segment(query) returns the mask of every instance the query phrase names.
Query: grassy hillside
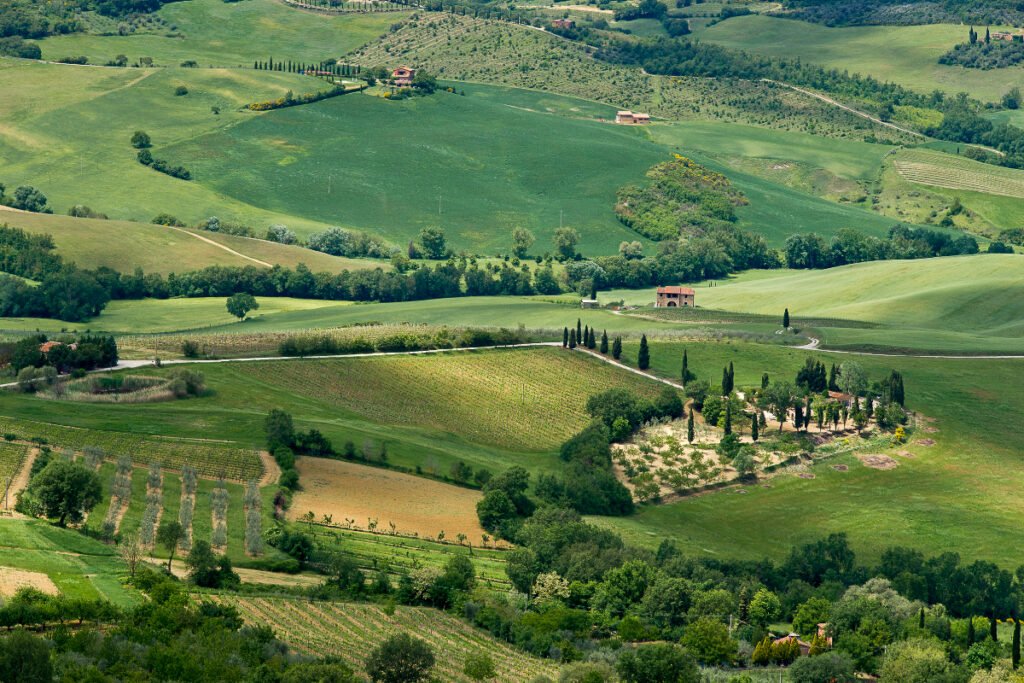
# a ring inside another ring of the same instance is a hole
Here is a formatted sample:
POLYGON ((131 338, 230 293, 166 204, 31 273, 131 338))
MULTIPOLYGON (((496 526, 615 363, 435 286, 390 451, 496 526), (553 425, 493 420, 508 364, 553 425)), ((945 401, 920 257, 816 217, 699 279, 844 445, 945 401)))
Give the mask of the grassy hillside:
POLYGON ((293 9, 276 0, 250 0, 228 4, 220 0, 190 0, 166 5, 155 14, 162 22, 162 27, 150 33, 138 33, 126 36, 74 34, 49 38, 41 42, 44 59, 57 59, 69 55, 89 57, 92 63, 104 63, 119 54, 125 54, 132 63, 140 57, 151 57, 158 66, 175 66, 185 60, 195 60, 202 66, 250 66, 255 59, 278 59, 300 61, 317 61, 342 54, 367 42, 386 32, 389 25, 401 18, 405 13, 355 13, 343 15, 325 15, 293 9))
POLYGON ((729 19, 695 33, 701 40, 770 56, 800 59, 804 61, 898 83, 918 92, 929 93, 937 88, 948 93, 967 92, 973 96, 988 101, 997 101, 1011 87, 1024 85, 1024 68, 1014 67, 986 71, 938 64, 938 58, 954 46, 967 40, 967 27, 958 25, 880 26, 830 28, 822 25, 793 20, 754 15, 729 19))
POLYGON ((61 256, 83 268, 107 267, 126 273, 140 267, 147 273, 178 273, 215 265, 264 267, 268 264, 294 267, 303 262, 314 272, 323 271, 336 272, 343 269, 382 268, 389 269, 390 265, 384 262, 336 257, 299 247, 205 231, 185 231, 146 223, 78 218, 58 215, 13 212, 0 207, 0 223, 32 232, 51 235, 61 256))
POLYGON ((166 149, 167 157, 198 170, 199 183, 222 195, 281 214, 291 214, 322 222, 335 221, 373 231, 402 246, 426 226, 442 226, 454 248, 489 253, 510 250, 512 228, 519 226, 531 229, 538 237, 536 252, 552 251, 551 236, 561 221, 580 230, 585 253, 611 253, 622 240, 637 236, 618 222, 612 211, 618 186, 641 180, 647 168, 667 157, 667 150, 645 141, 639 131, 593 120, 595 113, 607 121, 615 116, 612 108, 560 102, 571 117, 536 112, 548 101, 526 92, 466 85, 466 97, 445 93, 398 102, 365 95, 352 95, 302 107, 283 110, 166 149))
MULTIPOLYGON (((851 456, 841 456, 755 484, 688 498, 672 504, 647 506, 631 518, 598 520, 618 530, 634 542, 655 547, 664 537, 673 538, 684 552, 719 557, 784 559, 792 545, 817 539, 831 532, 846 531, 858 553, 867 561, 876 560, 883 549, 892 545, 913 546, 933 555, 948 551, 1016 567, 1017 560, 1005 544, 1006 535, 1014 533, 1024 509, 1018 494, 1016 473, 1020 460, 1017 431, 1024 404, 1011 379, 1020 375, 1023 360, 943 360, 819 354, 741 343, 717 344, 686 342, 690 368, 701 378, 717 385, 723 365, 734 362, 737 387, 759 385, 762 373, 791 380, 809 354, 827 363, 857 360, 875 380, 897 367, 905 377, 908 405, 933 420, 912 436, 907 446, 882 449, 899 463, 895 469, 884 471, 868 468, 851 456), (799 472, 814 474, 813 480, 794 476, 799 472), (847 472, 833 469, 840 463, 848 466, 847 472)), ((653 343, 651 347, 652 370, 676 378, 684 344, 653 343)), ((635 359, 636 341, 628 343, 623 357, 635 359)))
POLYGON ((391 615, 376 605, 348 603, 302 601, 276 598, 244 598, 224 595, 214 597, 217 602, 236 607, 247 622, 254 624, 274 623, 276 636, 301 653, 317 656, 333 655, 339 657, 358 671, 362 669, 367 653, 387 635, 398 632, 408 632, 426 640, 437 654, 437 672, 444 680, 462 683, 471 680, 462 673, 466 656, 486 652, 493 660, 498 674, 495 680, 510 683, 532 680, 537 676, 557 677, 558 666, 550 660, 541 660, 523 653, 454 617, 436 609, 400 606, 391 615))
POLYGON ((60 593, 71 598, 96 599, 103 598, 125 608, 142 602, 142 595, 123 585, 122 578, 127 578, 127 570, 112 546, 108 546, 68 529, 60 529, 42 521, 4 518, 0 520, 0 566, 44 574, 51 579, 60 593))
MULTIPOLYGON (((191 182, 175 179, 139 164, 129 142, 134 130, 145 130, 152 137, 155 155, 160 158, 165 146, 261 115, 240 110, 250 102, 280 97, 290 90, 300 93, 322 89, 322 82, 311 77, 247 70, 199 69, 108 69, 0 60, 0 87, 6 95, 0 103, 0 164, 7 187, 29 184, 39 188, 49 199, 55 213, 65 213, 74 204, 84 204, 113 218, 147 222, 160 213, 172 213, 188 224, 212 216, 249 225, 259 231, 277 222, 302 232, 324 229, 324 224, 256 209, 204 188, 201 176, 191 182), (68 90, 37 111, 32 104, 49 100, 52 91, 68 90), (186 86, 189 95, 173 95, 177 86, 186 86)), ((194 160, 182 159, 187 168, 194 160)))

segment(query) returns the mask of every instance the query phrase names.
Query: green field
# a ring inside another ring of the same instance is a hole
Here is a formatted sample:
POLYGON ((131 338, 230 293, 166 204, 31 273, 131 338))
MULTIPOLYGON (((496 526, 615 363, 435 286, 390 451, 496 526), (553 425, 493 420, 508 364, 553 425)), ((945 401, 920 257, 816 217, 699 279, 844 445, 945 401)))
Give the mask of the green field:
POLYGON ((199 269, 214 265, 264 267, 268 264, 292 267, 304 262, 313 272, 337 272, 343 269, 390 268, 386 262, 336 257, 296 246, 205 231, 185 231, 151 224, 7 211, 0 207, 0 223, 32 233, 48 234, 53 237, 59 255, 83 268, 108 267, 128 274, 138 267, 149 273, 165 274, 199 269))
MULTIPOLYGON (((166 149, 168 157, 198 170, 199 183, 224 196, 277 213, 295 215, 321 222, 338 221, 383 235, 395 244, 405 244, 427 225, 443 227, 453 247, 487 254, 509 251, 513 227, 524 226, 537 234, 536 252, 554 251, 550 238, 561 222, 579 229, 584 253, 612 253, 621 241, 638 237, 618 222, 612 211, 618 186, 642 180, 646 169, 667 157, 666 149, 646 142, 638 131, 590 120, 585 111, 578 119, 536 112, 544 100, 526 92, 480 86, 465 86, 466 97, 445 93, 398 102, 367 95, 352 95, 306 106, 282 110, 166 149)), ((615 114, 609 106, 601 112, 606 119, 615 114)))
POLYGON ((205 476, 216 477, 227 468, 228 478, 241 482, 260 473, 253 449, 263 445, 262 419, 274 407, 292 412, 300 429, 319 428, 340 451, 347 440, 361 450, 365 443, 387 444, 388 462, 412 469, 417 466, 447 474, 455 460, 497 471, 516 461, 536 471, 551 470, 550 453, 589 421, 584 409, 585 397, 612 386, 626 386, 652 397, 660 390, 660 385, 588 358, 556 349, 519 349, 361 359, 268 361, 194 366, 204 375, 209 394, 201 398, 154 404, 97 404, 58 402, 8 393, 0 394, 0 413, 8 417, 0 428, 24 436, 40 434, 59 446, 98 445, 114 457, 126 452, 140 465, 156 460, 173 469, 188 461, 205 476), (205 446, 191 439, 198 437, 229 442, 205 446), (140 433, 163 436, 141 438, 140 433))
POLYGON ((783 58, 799 58, 804 61, 901 84, 910 89, 927 94, 938 88, 950 94, 964 92, 986 101, 997 101, 1011 87, 1024 85, 1024 67, 987 70, 938 65, 938 58, 954 46, 967 40, 967 26, 940 24, 913 26, 866 26, 833 28, 801 21, 754 15, 733 18, 694 33, 701 40, 754 53, 783 58))
POLYGON ((818 271, 745 274, 728 283, 699 292, 701 306, 771 315, 788 306, 797 327, 802 317, 840 318, 881 324, 879 329, 829 327, 829 323, 814 324, 814 332, 826 347, 847 348, 870 347, 952 353, 1024 353, 1024 312, 1021 308, 1024 279, 1021 275, 1024 258, 1019 255, 981 255, 948 257, 910 261, 880 261, 818 271))
POLYGON ((385 33, 391 24, 403 17, 405 13, 357 13, 342 15, 322 15, 290 8, 277 0, 249 0, 237 3, 225 3, 220 0, 191 0, 164 5, 155 15, 165 23, 166 28, 149 34, 139 33, 127 36, 76 34, 52 37, 41 42, 44 59, 83 55, 100 65, 122 53, 133 63, 141 57, 151 57, 158 66, 176 66, 184 60, 196 60, 200 66, 250 66, 255 59, 291 60, 309 62, 339 56, 385 33))
POLYGON ((127 570, 113 548, 71 530, 58 528, 39 520, 0 519, 0 566, 43 573, 50 577, 61 593, 70 598, 105 599, 125 608, 141 602, 141 595, 123 584, 128 576, 127 570))
MULTIPOLYGON (((600 518, 598 522, 616 529, 633 542, 655 547, 662 538, 673 538, 684 551, 705 556, 784 559, 793 544, 811 541, 831 532, 846 531, 863 561, 874 561, 885 547, 896 544, 916 547, 931 555, 951 550, 965 557, 989 559, 1011 567, 1017 562, 1004 540, 1018 525, 1023 509, 1019 496, 1019 452, 1017 431, 1024 404, 1011 379, 1020 376, 1023 360, 961 360, 817 355, 825 364, 853 359, 863 364, 872 379, 879 379, 895 367, 904 373, 909 407, 935 420, 932 433, 914 433, 907 448, 913 458, 894 456, 899 466, 889 472, 867 468, 848 455, 813 466, 811 481, 783 473, 759 485, 727 489, 665 505, 643 507, 637 515, 622 519, 600 518), (916 443, 923 436, 936 440, 934 447, 916 443), (834 471, 833 464, 848 464, 849 471, 834 471)), ((740 343, 717 344, 686 342, 691 371, 717 385, 724 365, 734 362, 737 387, 759 385, 762 373, 791 380, 809 352, 740 343)), ((652 369, 666 377, 677 377, 683 343, 653 343, 651 350, 652 369)), ((627 344, 623 358, 633 361, 637 347, 635 340, 627 344)))
POLYGON ((275 623, 276 636, 301 653, 309 655, 338 657, 357 670, 363 666, 366 654, 386 634, 397 632, 413 633, 428 642, 437 654, 437 673, 446 681, 468 683, 471 679, 462 673, 464 659, 469 655, 486 652, 494 662, 497 680, 506 683, 534 680, 538 676, 557 676, 558 665, 551 660, 542 660, 526 654, 455 617, 442 611, 428 608, 400 606, 392 614, 373 604, 303 601, 290 599, 218 595, 213 598, 218 602, 236 607, 247 622, 254 624, 275 623))

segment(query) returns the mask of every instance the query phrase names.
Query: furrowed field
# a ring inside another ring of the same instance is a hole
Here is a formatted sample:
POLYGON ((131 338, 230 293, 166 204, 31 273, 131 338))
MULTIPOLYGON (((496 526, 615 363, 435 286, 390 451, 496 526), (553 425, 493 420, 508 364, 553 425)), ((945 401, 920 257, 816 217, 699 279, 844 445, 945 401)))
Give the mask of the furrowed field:
POLYGON ((303 601, 275 598, 251 598, 220 595, 212 597, 217 603, 235 606, 247 622, 257 624, 275 623, 277 636, 302 653, 339 656, 358 671, 363 666, 366 654, 388 634, 398 631, 414 633, 428 642, 437 653, 438 671, 446 681, 470 681, 461 673, 466 655, 485 652, 491 656, 498 674, 497 680, 511 683, 531 679, 539 675, 556 676, 558 667, 554 663, 534 658, 492 638, 455 617, 434 609, 399 606, 390 617, 380 607, 365 604, 303 601))

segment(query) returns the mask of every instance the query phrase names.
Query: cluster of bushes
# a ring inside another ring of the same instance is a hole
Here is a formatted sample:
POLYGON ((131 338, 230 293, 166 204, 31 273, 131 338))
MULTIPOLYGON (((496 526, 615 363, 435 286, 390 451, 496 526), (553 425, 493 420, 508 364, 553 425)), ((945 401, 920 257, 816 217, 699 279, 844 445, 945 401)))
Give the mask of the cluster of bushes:
POLYGON ((1018 64, 1024 61, 1024 42, 997 40, 993 42, 970 42, 957 45, 938 59, 939 63, 945 65, 957 65, 965 67, 986 70, 1010 67, 1018 64))
POLYGON ((322 457, 334 455, 335 451, 331 443, 319 430, 311 429, 306 432, 296 431, 291 414, 279 409, 272 409, 264 420, 267 449, 272 455, 282 471, 279 482, 283 490, 292 491, 299 489, 299 475, 295 467, 295 453, 322 457))
POLYGON ((353 257, 390 258, 396 250, 379 238, 360 231, 349 230, 337 227, 331 227, 321 232, 311 235, 305 245, 310 249, 336 256, 353 257))
POLYGON ((737 221, 735 207, 747 203, 741 192, 735 189, 726 176, 710 170, 685 157, 675 154, 675 159, 652 167, 646 174, 650 182, 646 187, 628 186, 618 190, 615 210, 619 220, 632 229, 653 240, 675 239, 702 234, 708 229, 737 221))
POLYGON ((137 159, 141 164, 149 167, 159 172, 184 180, 191 180, 192 176, 190 171, 181 165, 175 166, 162 159, 154 158, 151 152, 147 149, 141 149, 137 155, 137 159))
POLYGON ((890 228, 887 238, 883 239, 863 234, 851 229, 842 229, 828 242, 822 237, 814 233, 792 235, 786 240, 785 251, 786 267, 796 269, 817 269, 875 260, 927 258, 979 253, 979 248, 976 240, 968 235, 957 236, 947 233, 920 228, 898 225, 890 228))
POLYGON ((252 103, 247 106, 251 111, 265 111, 312 103, 320 101, 345 94, 350 91, 341 86, 335 86, 328 90, 302 94, 297 96, 289 90, 284 97, 273 100, 252 103))
POLYGON ((42 59, 42 54, 41 49, 36 43, 27 41, 20 36, 11 36, 9 37, 0 37, 0 56, 6 56, 27 59, 42 59))
POLYGON ((40 368, 50 366, 60 373, 116 366, 118 360, 118 352, 115 339, 111 336, 85 334, 77 337, 67 336, 55 341, 54 345, 46 352, 41 350, 43 344, 50 341, 45 335, 37 334, 24 338, 13 344, 7 344, 0 348, 0 357, 7 361, 15 373, 27 367, 40 368))
POLYGON ((25 211, 40 213, 52 213, 52 209, 48 205, 48 199, 42 192, 31 186, 21 186, 17 187, 12 195, 6 195, 6 186, 0 182, 0 204, 25 211))
POLYGON ((379 352, 393 352, 453 348, 500 346, 529 342, 532 338, 522 331, 502 328, 497 330, 471 328, 452 333, 447 329, 432 333, 396 333, 372 340, 361 338, 339 339, 328 334, 305 334, 288 336, 279 346, 279 355, 287 356, 334 355, 379 352))

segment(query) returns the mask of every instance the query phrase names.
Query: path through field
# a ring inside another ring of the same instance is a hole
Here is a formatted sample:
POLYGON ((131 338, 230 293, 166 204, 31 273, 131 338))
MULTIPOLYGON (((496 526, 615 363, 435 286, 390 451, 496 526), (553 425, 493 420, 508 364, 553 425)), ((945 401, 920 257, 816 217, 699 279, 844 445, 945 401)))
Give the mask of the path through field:
POLYGON ((39 452, 37 448, 32 448, 28 453, 23 462, 20 470, 13 480, 3 499, 0 499, 0 509, 10 514, 20 516, 14 509, 18 494, 28 486, 30 478, 31 468, 39 452))

